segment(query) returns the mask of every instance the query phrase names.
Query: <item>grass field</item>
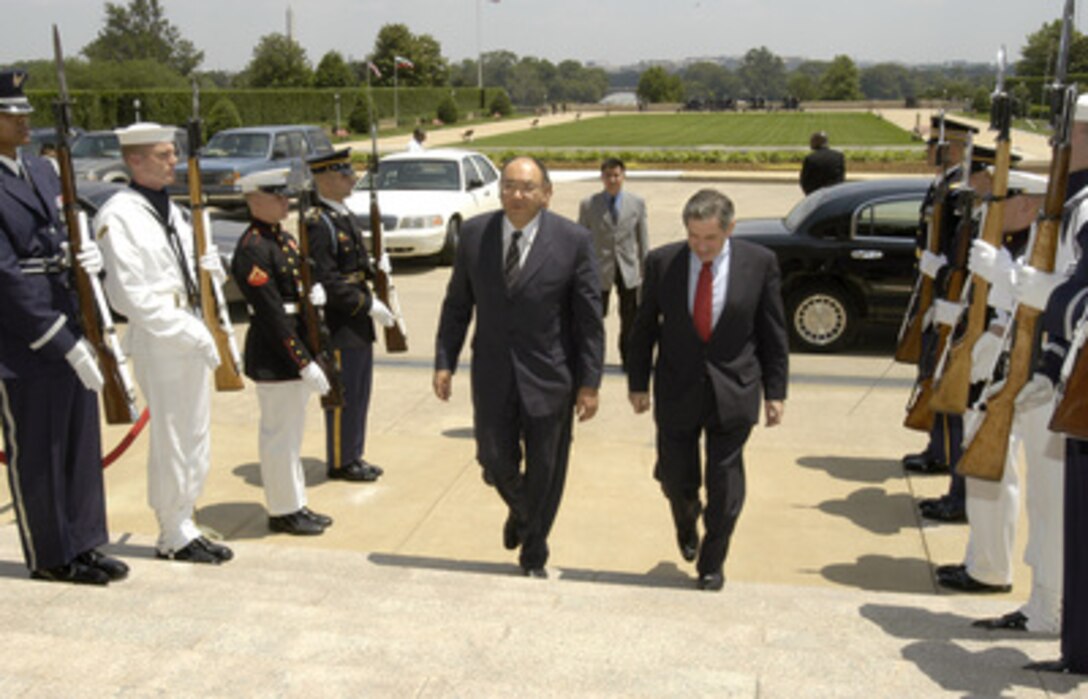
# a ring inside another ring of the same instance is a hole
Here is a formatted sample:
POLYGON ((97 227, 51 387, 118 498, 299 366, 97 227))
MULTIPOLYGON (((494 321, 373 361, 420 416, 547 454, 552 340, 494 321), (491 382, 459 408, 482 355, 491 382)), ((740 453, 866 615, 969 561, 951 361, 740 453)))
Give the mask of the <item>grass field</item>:
POLYGON ((819 113, 691 114, 654 114, 614 115, 477 139, 473 145, 481 147, 560 148, 648 147, 653 148, 682 148, 807 147, 810 135, 819 129, 827 132, 833 147, 864 146, 909 146, 912 142, 909 133, 871 113, 819 113))

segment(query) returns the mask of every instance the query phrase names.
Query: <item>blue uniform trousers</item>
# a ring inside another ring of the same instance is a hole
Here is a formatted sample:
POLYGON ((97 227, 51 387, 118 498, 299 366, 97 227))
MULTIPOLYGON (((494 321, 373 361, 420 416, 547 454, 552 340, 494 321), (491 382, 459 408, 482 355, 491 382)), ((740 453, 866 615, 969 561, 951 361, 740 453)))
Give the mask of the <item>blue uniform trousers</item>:
POLYGON ((1088 675, 1088 441, 1066 439, 1064 563, 1061 644, 1062 659, 1070 666, 1071 671, 1088 675))
POLYGON ((365 442, 373 369, 373 344, 367 344, 363 346, 337 350, 340 362, 340 376, 343 387, 344 403, 342 408, 325 411, 327 454, 327 468, 337 469, 357 460, 361 460, 365 450, 365 442))

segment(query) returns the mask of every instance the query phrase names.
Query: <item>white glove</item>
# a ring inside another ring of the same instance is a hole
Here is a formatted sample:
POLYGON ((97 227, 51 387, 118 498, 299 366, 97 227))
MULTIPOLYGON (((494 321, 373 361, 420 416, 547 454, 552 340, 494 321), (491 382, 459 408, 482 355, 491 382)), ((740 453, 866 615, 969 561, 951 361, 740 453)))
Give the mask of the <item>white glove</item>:
POLYGON ((103 270, 103 258, 99 247, 95 241, 91 240, 87 240, 81 246, 80 251, 76 257, 79 264, 88 275, 96 276, 103 270))
POLYGON ((396 321, 396 317, 388 307, 379 299, 374 296, 369 313, 370 317, 384 327, 391 327, 395 325, 396 321))
POLYGON ((302 380, 315 392, 320 396, 323 396, 329 392, 330 388, 329 382, 323 371, 316 362, 311 361, 300 372, 302 380))
POLYGON ((220 287, 227 281, 227 276, 222 264, 218 249, 215 245, 209 245, 199 260, 199 268, 210 275, 212 281, 216 286, 220 287))
POLYGON ((392 273, 392 265, 387 251, 383 251, 381 256, 377 262, 377 269, 388 275, 392 273))
POLYGON ((954 328, 958 322, 963 310, 962 304, 941 299, 936 299, 933 304, 934 312, 934 319, 936 323, 954 328))
POLYGON ((936 255, 929 251, 924 250, 918 264, 920 272, 931 279, 935 278, 941 268, 948 263, 947 258, 944 254, 936 255))
POLYGON ((1035 373, 1019 392, 1015 400, 1016 411, 1029 411, 1046 405, 1053 401, 1055 393, 1055 388, 1053 383, 1045 374, 1035 373))
POLYGON ((992 284, 999 268, 1012 266, 1011 257, 1006 249, 996 247, 980 239, 974 239, 972 243, 968 258, 968 268, 971 273, 986 280, 992 284))
POLYGON ((203 331, 199 334, 196 348, 201 354, 203 359, 208 367, 213 371, 218 368, 221 362, 220 356, 214 340, 209 332, 202 326, 203 331))
POLYGON ((309 300, 311 304, 317 307, 322 307, 326 305, 327 299, 327 295, 321 283, 315 283, 311 288, 309 296, 309 300))
POLYGON ((972 348, 970 380, 972 383, 987 380, 991 375, 998 356, 1002 348, 1001 338, 993 332, 985 331, 979 337, 972 348))
POLYGON ((104 378, 99 368, 95 354, 91 345, 85 338, 81 338, 65 355, 65 359, 70 365, 86 389, 95 392, 100 392, 104 384, 104 378))
POLYGON ((987 300, 987 304, 996 310, 1010 313, 1015 309, 1016 299, 1014 289, 1015 266, 1011 266, 1006 270, 1002 269, 997 271, 991 285, 987 300))
POLYGON ((1041 311, 1045 309, 1047 301, 1054 288, 1064 281, 1064 276, 1041 271, 1028 265, 1018 264, 1016 270, 1014 285, 1014 292, 1019 303, 1041 311))

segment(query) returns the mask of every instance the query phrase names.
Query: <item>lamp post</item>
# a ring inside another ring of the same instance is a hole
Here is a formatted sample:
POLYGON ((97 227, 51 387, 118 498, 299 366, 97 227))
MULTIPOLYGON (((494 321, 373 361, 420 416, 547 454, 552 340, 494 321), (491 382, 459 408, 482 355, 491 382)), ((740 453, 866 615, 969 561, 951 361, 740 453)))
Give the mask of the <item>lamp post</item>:
POLYGON ((339 93, 334 93, 335 109, 335 134, 340 136, 341 128, 341 99, 339 93))
POLYGON ((141 115, 140 110, 141 106, 141 102, 139 98, 135 98, 133 101, 133 105, 135 113, 135 122, 141 122, 141 115))

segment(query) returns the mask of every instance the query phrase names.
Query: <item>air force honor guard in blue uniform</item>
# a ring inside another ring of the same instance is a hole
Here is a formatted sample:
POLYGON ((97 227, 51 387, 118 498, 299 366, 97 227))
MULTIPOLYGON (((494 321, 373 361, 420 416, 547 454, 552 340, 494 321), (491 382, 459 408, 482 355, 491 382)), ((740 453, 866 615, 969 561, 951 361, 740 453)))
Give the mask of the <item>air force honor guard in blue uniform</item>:
MULTIPOLYGON (((308 211, 309 253, 314 266, 315 277, 325 292, 325 317, 340 364, 344 398, 344 407, 326 411, 327 453, 328 478, 352 481, 374 481, 383 473, 381 468, 364 460, 366 428, 372 381, 375 334, 372 319, 386 327, 394 325, 395 317, 388 307, 373 294, 368 284, 375 277, 375 267, 364 243, 363 236, 351 213, 343 203, 350 194, 356 179, 351 166, 350 149, 345 149, 311 158, 309 163, 318 196, 317 205, 308 211)), ((388 274, 389 260, 384 255, 379 264, 388 274)))
MULTIPOLYGON (((65 251, 66 235, 60 219, 60 185, 53 167, 42 158, 18 155, 18 147, 29 142, 29 115, 33 110, 21 89, 27 77, 23 71, 0 71, 0 299, 0 411, 10 487, 26 563, 35 579, 102 585, 127 576, 127 565, 96 550, 107 541, 97 392, 104 385, 94 352, 79 330, 77 299, 70 283, 65 251)), ((89 274, 101 271, 101 255, 93 242, 84 246, 78 261, 89 274)))

